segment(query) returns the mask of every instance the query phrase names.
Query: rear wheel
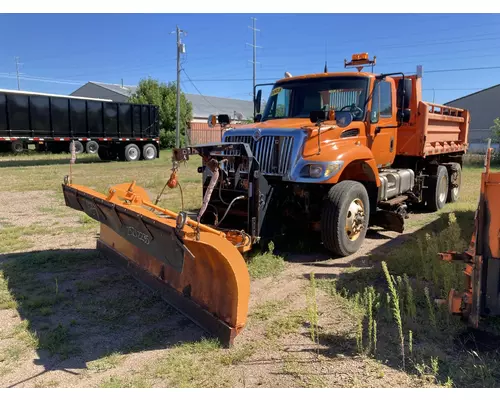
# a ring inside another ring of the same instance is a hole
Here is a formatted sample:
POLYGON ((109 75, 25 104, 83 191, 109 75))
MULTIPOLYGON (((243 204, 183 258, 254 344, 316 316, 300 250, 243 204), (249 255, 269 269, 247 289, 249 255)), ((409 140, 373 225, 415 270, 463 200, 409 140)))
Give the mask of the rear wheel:
POLYGON ((443 165, 438 166, 436 175, 430 176, 428 180, 427 188, 425 192, 425 196, 426 204, 427 209, 431 211, 436 211, 444 207, 448 195, 449 181, 447 168, 443 165))
POLYGON ((142 152, 143 158, 146 160, 154 160, 157 156, 157 151, 156 147, 152 144, 147 144, 143 146, 142 152))
POLYGON ((75 153, 78 154, 82 154, 84 152, 84 148, 83 144, 79 141, 74 141, 75 147, 75 153))
POLYGON ((458 201, 461 187, 461 167, 459 163, 450 163, 450 173, 449 186, 447 200, 450 204, 458 201))
POLYGON ((353 181, 344 181, 337 184, 330 189, 326 200, 323 205, 321 220, 321 235, 324 246, 337 255, 342 256, 346 256, 355 253, 360 247, 364 240, 368 228, 369 212, 369 198, 366 189, 361 183, 353 181))
POLYGON ((97 142, 92 140, 87 142, 85 148, 87 153, 90 154, 94 154, 98 153, 99 146, 97 142))
POLYGON ((140 158, 141 154, 140 150, 138 146, 134 144, 128 144, 124 149, 124 153, 123 155, 125 160, 128 161, 138 161, 140 158))
POLYGON ((24 151, 24 145, 22 141, 20 140, 16 140, 11 143, 11 148, 12 152, 16 153, 20 153, 24 151))

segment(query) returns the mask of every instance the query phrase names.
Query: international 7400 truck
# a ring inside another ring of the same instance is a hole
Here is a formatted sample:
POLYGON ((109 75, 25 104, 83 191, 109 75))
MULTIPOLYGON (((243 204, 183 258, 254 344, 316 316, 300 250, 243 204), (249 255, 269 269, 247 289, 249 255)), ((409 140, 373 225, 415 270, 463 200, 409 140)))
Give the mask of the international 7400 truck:
MULTIPOLYGON (((264 236, 273 236, 293 220, 296 231, 299 226, 321 232, 321 239, 325 247, 341 257, 358 251, 370 224, 402 233, 404 220, 412 207, 424 207, 431 211, 438 211, 448 202, 456 202, 460 193, 462 158, 467 148, 469 113, 465 110, 422 101, 421 74, 408 76, 402 73, 376 74, 362 71, 363 66, 373 64, 366 53, 354 55, 345 67, 356 67, 358 71, 313 74, 293 77, 289 75, 275 83, 262 113, 260 109, 262 91, 258 90, 255 100, 255 123, 239 128, 225 130, 222 140, 224 144, 247 143, 253 158, 254 170, 264 180, 258 193, 247 193, 249 180, 247 166, 237 160, 238 150, 221 152, 221 178, 210 200, 204 220, 208 223, 212 214, 227 217, 217 226, 247 230, 253 241, 264 236), (238 201, 231 203, 239 195, 238 201)), ((206 194, 212 174, 205 156, 203 186, 206 194)), ((193 152, 203 154, 203 149, 199 147, 179 153, 179 159, 193 152)), ((228 116, 217 116, 224 122, 228 116)))

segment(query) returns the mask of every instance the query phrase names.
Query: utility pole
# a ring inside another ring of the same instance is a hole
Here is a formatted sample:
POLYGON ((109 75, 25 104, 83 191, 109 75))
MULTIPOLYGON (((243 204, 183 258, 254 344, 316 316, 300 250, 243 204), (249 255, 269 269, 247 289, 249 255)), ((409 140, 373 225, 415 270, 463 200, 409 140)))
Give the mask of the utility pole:
POLYGON ((180 146, 180 81, 181 65, 180 60, 181 54, 185 53, 185 47, 181 40, 181 33, 186 33, 177 26, 176 25, 177 47, 177 85, 176 108, 176 147, 179 148, 180 146))
MULTIPOLYGON (((257 65, 256 56, 256 50, 258 47, 261 48, 261 46, 257 46, 256 43, 256 32, 261 30, 255 28, 255 24, 256 18, 252 18, 252 27, 248 27, 253 30, 253 43, 251 44, 247 43, 247 45, 251 46, 253 49, 253 59, 254 60, 250 61, 253 65, 253 98, 255 101, 256 91, 256 87, 255 89, 256 81, 256 63, 257 65)), ((254 115, 255 113, 255 103, 254 105, 254 115)))
POLYGON ((20 92, 20 85, 19 68, 19 57, 15 57, 16 64, 16 68, 17 82, 18 89, 20 92))

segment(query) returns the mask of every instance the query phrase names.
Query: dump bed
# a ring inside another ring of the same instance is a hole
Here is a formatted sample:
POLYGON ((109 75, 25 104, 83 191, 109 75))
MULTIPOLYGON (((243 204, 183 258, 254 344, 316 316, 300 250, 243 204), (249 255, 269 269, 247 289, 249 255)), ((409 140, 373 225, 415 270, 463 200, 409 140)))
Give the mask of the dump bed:
POLYGON ((0 138, 39 138, 52 139, 85 137, 86 138, 155 138, 159 137, 158 107, 153 105, 111 102, 107 100, 92 100, 69 96, 49 95, 25 92, 0 91, 0 138))
MULTIPOLYGON (((446 153, 465 152, 468 146, 469 114, 467 110, 422 101, 421 78, 415 75, 405 77, 412 80, 412 93, 410 105, 411 114, 409 123, 405 123, 402 127, 398 128, 397 141, 397 155, 410 156, 426 157, 426 156, 446 153)), ((396 85, 400 78, 395 78, 396 85)))

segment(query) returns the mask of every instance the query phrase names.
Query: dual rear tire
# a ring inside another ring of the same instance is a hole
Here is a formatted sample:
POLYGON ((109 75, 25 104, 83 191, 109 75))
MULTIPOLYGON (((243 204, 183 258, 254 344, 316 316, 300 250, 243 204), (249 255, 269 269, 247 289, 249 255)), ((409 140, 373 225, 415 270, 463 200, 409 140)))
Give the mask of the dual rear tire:
POLYGON ((424 194, 424 199, 426 203, 426 206, 429 211, 437 211, 443 208, 447 202, 452 203, 457 202, 459 198, 461 186, 461 167, 459 163, 449 163, 445 165, 439 165, 437 168, 436 174, 429 177, 424 194))

